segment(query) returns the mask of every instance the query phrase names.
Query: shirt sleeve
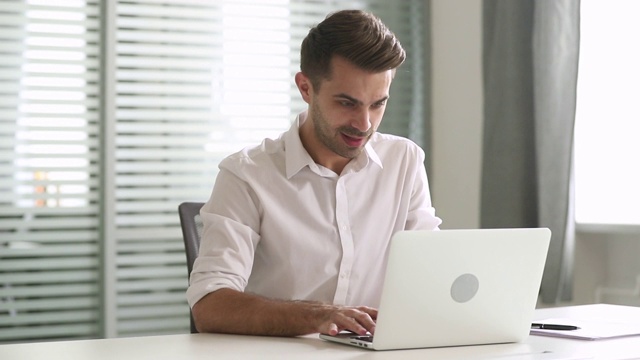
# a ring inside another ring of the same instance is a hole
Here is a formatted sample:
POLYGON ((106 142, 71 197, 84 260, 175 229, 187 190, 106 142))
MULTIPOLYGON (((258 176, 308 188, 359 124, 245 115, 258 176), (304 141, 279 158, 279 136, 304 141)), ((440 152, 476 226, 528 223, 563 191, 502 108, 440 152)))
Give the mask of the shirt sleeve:
POLYGON ((244 290, 251 272, 256 247, 260 239, 259 230, 259 208, 257 199, 248 184, 233 172, 222 167, 217 177, 213 191, 209 200, 203 207, 200 213, 203 223, 203 229, 198 257, 194 263, 186 296, 191 307, 207 294, 222 288, 229 288, 240 291, 244 290))
POLYGON ((418 158, 415 162, 416 165, 414 169, 415 172, 413 188, 411 190, 411 197, 407 219, 405 227, 406 230, 439 230, 439 226, 443 221, 435 215, 435 209, 432 204, 426 170, 424 163, 424 151, 419 149, 418 154, 418 158))

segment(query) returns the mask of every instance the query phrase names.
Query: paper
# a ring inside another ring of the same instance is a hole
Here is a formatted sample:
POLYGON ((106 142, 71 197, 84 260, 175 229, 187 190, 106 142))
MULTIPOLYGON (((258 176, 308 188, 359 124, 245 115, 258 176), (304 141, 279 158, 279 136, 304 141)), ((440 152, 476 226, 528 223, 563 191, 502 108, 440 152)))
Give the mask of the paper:
POLYGON ((535 335, 580 339, 591 340, 630 336, 640 336, 640 324, 627 322, 616 322, 605 319, 590 319, 586 320, 561 318, 553 318, 537 321, 535 323, 550 324, 571 325, 578 326, 579 330, 555 330, 531 329, 530 334, 535 335))

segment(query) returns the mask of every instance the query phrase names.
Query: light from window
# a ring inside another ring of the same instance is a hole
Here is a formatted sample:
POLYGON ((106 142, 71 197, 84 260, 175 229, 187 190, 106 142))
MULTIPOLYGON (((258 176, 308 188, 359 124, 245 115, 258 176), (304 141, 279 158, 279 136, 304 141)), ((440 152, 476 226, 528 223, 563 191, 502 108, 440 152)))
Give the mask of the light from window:
POLYGON ((290 103, 289 89, 292 77, 290 71, 290 12, 287 1, 280 1, 269 6, 245 5, 229 0, 223 7, 223 60, 220 68, 214 70, 213 93, 222 95, 213 95, 213 102, 230 127, 211 133, 212 142, 205 147, 208 151, 226 154, 236 151, 245 146, 258 144, 263 138, 274 138, 289 127, 290 103))
POLYGON ((637 207, 640 202, 640 110, 638 103, 640 80, 640 48, 636 35, 640 33, 640 23, 636 20, 640 11, 640 2, 632 0, 611 0, 607 1, 581 1, 581 12, 580 57, 578 83, 575 138, 576 218, 577 223, 596 224, 640 224, 640 212, 637 207))

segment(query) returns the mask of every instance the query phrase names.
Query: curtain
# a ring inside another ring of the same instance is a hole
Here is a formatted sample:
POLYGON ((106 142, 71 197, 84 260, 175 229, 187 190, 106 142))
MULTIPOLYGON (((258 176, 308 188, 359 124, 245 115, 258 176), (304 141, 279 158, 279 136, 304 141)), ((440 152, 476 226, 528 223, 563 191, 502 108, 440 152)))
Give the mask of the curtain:
POLYGON ((489 228, 504 227, 547 227, 552 230, 552 236, 541 288, 541 299, 545 304, 570 300, 574 241, 574 219, 572 163, 579 41, 579 0, 485 0, 483 4, 483 17, 484 133, 481 196, 481 227, 489 228))

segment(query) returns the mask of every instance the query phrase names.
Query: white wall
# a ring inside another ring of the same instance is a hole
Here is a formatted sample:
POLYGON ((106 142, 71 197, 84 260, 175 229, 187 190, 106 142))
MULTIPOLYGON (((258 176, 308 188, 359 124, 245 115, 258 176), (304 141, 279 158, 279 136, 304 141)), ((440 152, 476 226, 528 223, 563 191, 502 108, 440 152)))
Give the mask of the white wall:
MULTIPOLYGON (((442 228, 479 228, 480 181, 483 107, 481 46, 482 38, 482 15, 481 0, 431 0, 432 51, 432 128, 433 132, 431 152, 432 162, 430 184, 434 205, 438 214, 443 220, 442 228)), ((620 232, 614 228, 580 230, 576 237, 576 252, 574 276, 574 304, 605 302, 640 306, 640 231, 636 228, 631 231, 620 232)))
POLYGON ((482 39, 481 22, 481 0, 432 0, 431 5, 432 39, 432 135, 430 184, 434 206, 438 214, 443 220, 442 228, 479 228, 480 180, 483 100, 482 91, 481 44, 482 39))
POLYGON ((622 231, 618 228, 605 228, 595 230, 579 231, 577 235, 574 292, 574 303, 578 304, 595 303, 610 303, 627 305, 640 306, 640 231, 636 228, 629 231, 622 231))

